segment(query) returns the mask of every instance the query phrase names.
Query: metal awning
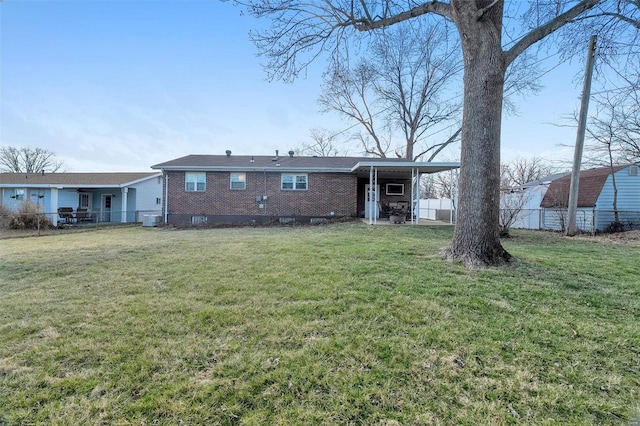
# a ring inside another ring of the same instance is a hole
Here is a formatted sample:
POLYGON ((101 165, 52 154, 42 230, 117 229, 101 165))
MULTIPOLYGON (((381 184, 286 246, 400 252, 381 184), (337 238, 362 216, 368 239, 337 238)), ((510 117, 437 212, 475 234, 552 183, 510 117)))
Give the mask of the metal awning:
POLYGON ((392 161, 363 161, 358 163, 350 170, 355 174, 362 177, 369 176, 369 181, 366 207, 368 214, 369 224, 376 224, 379 210, 379 176, 386 178, 406 178, 409 173, 411 177, 411 185, 410 220, 412 224, 417 224, 419 219, 420 206, 420 176, 425 173, 429 174, 452 170, 460 167, 459 162, 437 163, 430 162, 392 161))
POLYGON ((362 177, 368 177, 372 167, 376 169, 378 173, 388 177, 397 177, 404 176, 412 172, 420 174, 430 174, 460 168, 460 162, 432 162, 392 161, 363 161, 357 163, 350 171, 362 177))

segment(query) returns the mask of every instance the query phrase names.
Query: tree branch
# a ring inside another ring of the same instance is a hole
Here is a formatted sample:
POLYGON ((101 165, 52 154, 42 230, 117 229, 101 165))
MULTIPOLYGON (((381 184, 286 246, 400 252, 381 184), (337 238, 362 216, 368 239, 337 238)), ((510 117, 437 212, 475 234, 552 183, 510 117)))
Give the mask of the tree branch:
POLYGON ((436 150, 429 158, 426 162, 431 162, 441 151, 456 140, 460 134, 463 128, 458 128, 458 130, 444 142, 439 144, 436 144, 430 147, 416 155, 413 159, 414 160, 420 157, 430 151, 436 148, 436 150))
POLYGON ((505 65, 508 65, 529 47, 554 32, 586 11, 594 7, 604 0, 583 0, 576 5, 545 24, 534 29, 526 35, 510 49, 504 52, 505 65))
POLYGON ((494 0, 494 1, 490 3, 490 4, 483 8, 478 10, 476 13, 476 17, 478 20, 482 18, 486 12, 496 5, 499 0, 494 0))
POLYGON ((434 13, 451 19, 451 6, 452 5, 435 0, 427 2, 413 8, 405 12, 399 13, 387 18, 383 17, 382 19, 356 22, 353 23, 356 28, 361 31, 369 31, 386 27, 423 15, 430 13, 434 13))

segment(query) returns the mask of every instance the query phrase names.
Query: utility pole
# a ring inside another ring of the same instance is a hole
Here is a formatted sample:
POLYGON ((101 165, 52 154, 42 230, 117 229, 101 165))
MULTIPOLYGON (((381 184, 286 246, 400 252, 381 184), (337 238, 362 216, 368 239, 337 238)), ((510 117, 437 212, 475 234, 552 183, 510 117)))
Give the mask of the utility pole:
POLYGON ((570 186, 568 206, 568 218, 566 232, 566 236, 574 236, 577 231, 576 221, 579 184, 579 178, 586 126, 593 70, 597 36, 591 35, 587 59, 581 103, 577 134, 574 155, 570 186))

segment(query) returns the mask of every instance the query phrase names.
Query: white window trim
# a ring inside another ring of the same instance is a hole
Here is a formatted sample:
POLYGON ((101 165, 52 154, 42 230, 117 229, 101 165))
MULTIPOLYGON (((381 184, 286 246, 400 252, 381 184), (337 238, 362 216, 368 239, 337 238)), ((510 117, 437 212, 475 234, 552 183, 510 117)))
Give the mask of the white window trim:
POLYGON ((281 176, 281 190, 286 191, 304 191, 308 190, 309 185, 308 174, 306 173, 282 173, 281 176), (286 176, 292 176, 293 178, 293 188, 285 188, 283 187, 284 183, 284 177, 286 176), (306 177, 305 178, 305 188, 297 188, 297 185, 296 178, 302 176, 306 177))
POLYGON ((246 173, 242 172, 240 172, 232 173, 234 172, 230 173, 230 186, 229 186, 231 190, 246 190, 247 183, 246 178, 246 173), (235 183, 242 183, 244 187, 240 188, 234 188, 233 185, 235 183), (236 180, 234 182, 233 178, 234 176, 238 176, 238 177, 242 176, 242 179, 236 180))
POLYGON ((400 183, 387 183, 386 186, 386 195, 395 196, 403 196, 404 194, 404 184, 400 183), (400 186, 402 187, 402 191, 401 193, 395 192, 389 192, 390 185, 391 186, 400 186))
POLYGON ((191 219, 191 223, 194 224, 204 224, 208 223, 208 217, 206 216, 192 216, 191 219))
POLYGON ((14 190, 13 197, 16 201, 21 200, 25 201, 23 200, 27 199, 27 197, 28 193, 26 188, 15 188, 14 190), (20 195, 19 193, 20 191, 20 195))
POLYGON ((86 208, 90 210, 92 209, 92 194, 87 192, 83 192, 78 194, 78 207, 82 208, 86 208), (83 195, 87 195, 87 206, 83 206, 81 202, 83 195))
POLYGON ((185 172, 185 184, 184 188, 186 192, 206 192, 206 172, 185 172), (200 190, 198 188, 198 176, 204 176, 204 182, 199 182, 204 184, 204 188, 200 190), (190 190, 187 185, 191 182, 194 184, 194 189, 190 190), (190 174, 191 175, 193 176, 195 180, 191 181, 188 178, 190 174))

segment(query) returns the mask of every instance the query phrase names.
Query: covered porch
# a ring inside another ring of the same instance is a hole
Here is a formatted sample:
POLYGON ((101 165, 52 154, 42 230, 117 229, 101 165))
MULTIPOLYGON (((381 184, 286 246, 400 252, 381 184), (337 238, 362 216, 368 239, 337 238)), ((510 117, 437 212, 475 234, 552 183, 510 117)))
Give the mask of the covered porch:
POLYGON ((420 178, 424 174, 451 172, 461 166, 458 162, 437 163, 433 162, 391 161, 361 161, 354 166, 351 171, 358 177, 358 210, 364 217, 369 224, 388 223, 400 223, 421 224, 419 217, 421 193, 420 178))

